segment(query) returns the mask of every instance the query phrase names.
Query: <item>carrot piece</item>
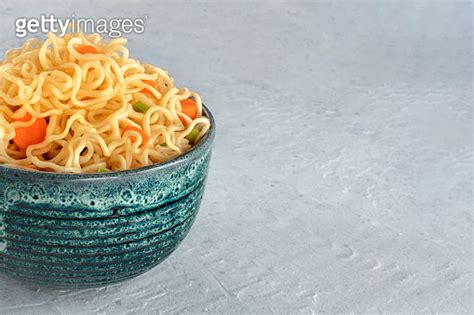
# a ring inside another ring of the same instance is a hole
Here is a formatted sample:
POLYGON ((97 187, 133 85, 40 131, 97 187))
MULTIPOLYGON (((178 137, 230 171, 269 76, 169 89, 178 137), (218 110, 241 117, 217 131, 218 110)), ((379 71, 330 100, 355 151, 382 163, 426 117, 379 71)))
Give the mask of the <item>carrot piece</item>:
MULTIPOLYGON (((192 119, 195 119, 197 115, 197 105, 195 101, 193 99, 189 98, 188 99, 182 100, 181 103, 182 113, 192 119)), ((185 125, 186 123, 185 119, 181 117, 179 117, 182 123, 185 125)))
POLYGON ((92 46, 88 45, 84 45, 76 47, 76 51, 80 53, 81 54, 97 54, 98 52, 96 48, 92 46))
MULTIPOLYGON (((148 137, 143 130, 134 126, 129 125, 124 128, 122 135, 126 132, 129 131, 136 131, 140 133, 142 137, 143 140, 141 146, 144 146, 147 142, 149 138, 148 137)), ((132 136, 129 138, 134 142, 137 140, 136 137, 132 136)))
MULTIPOLYGON (((157 87, 157 83, 153 81, 147 80, 143 80, 142 82, 151 86, 155 88, 156 89, 157 87)), ((150 95, 154 95, 153 94, 151 91, 146 88, 145 88, 141 90, 141 94, 142 93, 150 95)))
MULTIPOLYGON (((40 143, 44 141, 46 137, 47 127, 47 121, 43 118, 37 118, 34 123, 30 126, 26 127, 19 127, 15 129, 16 133, 15 137, 13 141, 22 151, 26 150, 28 146, 40 143)), ((27 113, 22 117, 16 120, 19 121, 30 121, 32 118, 31 114, 27 113)))

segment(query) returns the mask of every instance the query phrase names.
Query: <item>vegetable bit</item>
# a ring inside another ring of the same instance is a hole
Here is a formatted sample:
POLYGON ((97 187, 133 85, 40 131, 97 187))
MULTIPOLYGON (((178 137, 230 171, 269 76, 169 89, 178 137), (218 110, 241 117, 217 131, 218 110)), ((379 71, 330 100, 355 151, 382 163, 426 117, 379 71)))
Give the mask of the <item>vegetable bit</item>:
POLYGON ((81 54, 98 54, 98 50, 93 46, 88 45, 84 45, 82 46, 78 46, 76 49, 77 52, 81 54))
MULTIPOLYGON (((151 86, 156 89, 157 87, 157 83, 153 81, 147 80, 143 80, 142 82, 146 84, 151 86)), ((153 96, 153 93, 149 90, 146 88, 145 88, 141 90, 141 94, 142 93, 153 96)))
POLYGON ((97 170, 98 173, 104 173, 111 172, 111 170, 105 167, 99 167, 97 170))
MULTIPOLYGON (((197 115, 197 106, 196 102, 192 99, 191 98, 187 98, 187 99, 181 101, 181 103, 182 113, 189 117, 191 119, 195 119, 197 115)), ((184 118, 180 117, 181 122, 185 125, 186 124, 186 120, 184 118)))
POLYGON ((149 108, 149 106, 144 103, 140 101, 137 101, 137 102, 133 104, 133 109, 137 112, 146 113, 146 112, 149 108))
MULTIPOLYGON (((31 126, 25 127, 17 127, 15 130, 16 134, 13 141, 22 151, 26 150, 28 146, 40 143, 44 141, 46 137, 47 129, 47 121, 43 118, 36 118, 35 122, 31 126)), ((32 115, 28 113, 23 116, 23 117, 15 120, 25 122, 32 120, 32 115)))
MULTIPOLYGON (((126 133, 128 131, 136 131, 140 133, 142 137, 142 141, 141 146, 143 147, 147 143, 149 138, 148 137, 143 130, 137 127, 130 125, 129 125, 124 128, 122 135, 126 133)), ((130 139, 134 142, 137 140, 135 136, 131 136, 130 139)))
POLYGON ((189 140, 190 143, 195 144, 195 142, 200 133, 199 129, 195 127, 195 128, 192 129, 189 134, 184 137, 188 140, 189 140))

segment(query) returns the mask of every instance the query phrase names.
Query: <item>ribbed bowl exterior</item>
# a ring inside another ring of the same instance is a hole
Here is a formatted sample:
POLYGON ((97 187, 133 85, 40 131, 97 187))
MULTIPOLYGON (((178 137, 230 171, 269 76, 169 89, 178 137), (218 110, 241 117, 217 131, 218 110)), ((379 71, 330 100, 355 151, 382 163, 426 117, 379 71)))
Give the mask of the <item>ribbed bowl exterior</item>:
POLYGON ((101 286, 132 278, 147 271, 161 262, 173 252, 188 233, 197 214, 205 187, 214 136, 214 120, 206 108, 205 113, 211 120, 212 127, 208 134, 194 149, 172 161, 136 170, 113 173, 85 175, 41 173, 22 170, 0 166, 0 270, 18 278, 51 287, 80 288, 101 286))

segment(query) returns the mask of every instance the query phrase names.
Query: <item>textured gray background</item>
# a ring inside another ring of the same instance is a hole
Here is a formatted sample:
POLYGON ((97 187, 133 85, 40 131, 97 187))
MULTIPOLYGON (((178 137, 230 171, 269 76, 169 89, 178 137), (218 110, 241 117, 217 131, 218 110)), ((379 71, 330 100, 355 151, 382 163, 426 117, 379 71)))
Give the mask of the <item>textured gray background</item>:
POLYGON ((198 219, 185 242, 168 260, 150 272, 131 281, 105 288, 75 291, 59 291, 40 288, 0 275, 0 313, 74 313, 211 312, 215 313, 320 312, 444 312, 467 313, 472 310, 472 96, 472 7, 468 2, 422 1, 387 2, 349 1, 334 3, 218 3, 180 4, 143 1, 130 6, 131 0, 114 5, 104 0, 85 3, 42 1, 0 3, 0 50, 20 44, 14 36, 13 23, 16 16, 37 16, 41 13, 87 16, 149 16, 146 35, 130 37, 131 54, 168 69, 179 83, 199 91, 217 118, 218 132, 208 186, 198 219))

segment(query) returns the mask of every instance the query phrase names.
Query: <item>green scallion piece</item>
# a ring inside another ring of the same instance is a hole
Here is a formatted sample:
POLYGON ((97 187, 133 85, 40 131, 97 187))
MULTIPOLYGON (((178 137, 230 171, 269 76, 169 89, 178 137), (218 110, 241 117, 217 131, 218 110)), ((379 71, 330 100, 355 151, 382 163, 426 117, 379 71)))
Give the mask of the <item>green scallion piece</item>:
POLYGON ((104 173, 111 172, 111 170, 105 167, 99 167, 97 170, 98 173, 104 173))
POLYGON ((162 147, 167 147, 168 146, 166 142, 163 143, 159 145, 162 147))
POLYGON ((195 128, 193 128, 189 134, 184 137, 189 141, 194 144, 200 132, 199 129, 195 128))
POLYGON ((144 113, 150 108, 146 104, 140 101, 137 101, 137 102, 133 104, 133 108, 135 111, 144 113))

